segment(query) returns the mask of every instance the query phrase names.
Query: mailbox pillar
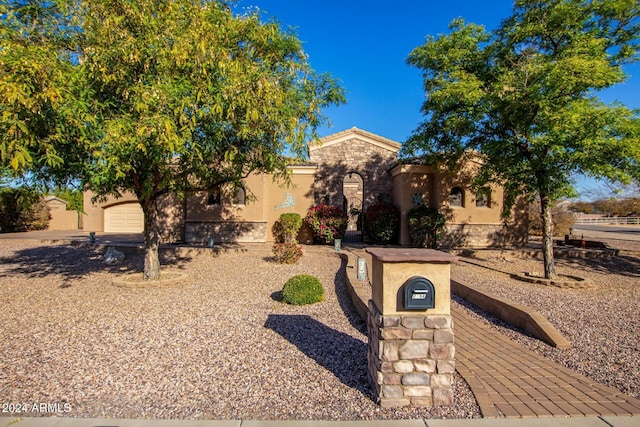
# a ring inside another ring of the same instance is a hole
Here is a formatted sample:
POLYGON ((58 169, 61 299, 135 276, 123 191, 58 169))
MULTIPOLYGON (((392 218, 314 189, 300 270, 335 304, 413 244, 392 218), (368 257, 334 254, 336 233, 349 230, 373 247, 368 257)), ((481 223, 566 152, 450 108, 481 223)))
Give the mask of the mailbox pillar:
POLYGON ((372 255, 372 270, 371 274, 372 298, 369 302, 368 325, 368 366, 369 378, 378 402, 382 407, 394 407, 411 406, 421 407, 450 405, 454 401, 452 382, 455 369, 455 354, 453 324, 450 312, 450 263, 458 258, 436 250, 422 249, 370 248, 366 251, 372 255))

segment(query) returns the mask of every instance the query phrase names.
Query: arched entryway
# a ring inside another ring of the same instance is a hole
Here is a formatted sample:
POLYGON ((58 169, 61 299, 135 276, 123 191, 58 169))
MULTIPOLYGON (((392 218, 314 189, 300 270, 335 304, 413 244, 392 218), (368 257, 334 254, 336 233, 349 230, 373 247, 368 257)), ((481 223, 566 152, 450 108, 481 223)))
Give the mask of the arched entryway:
POLYGON ((343 208, 348 216, 347 230, 344 237, 345 242, 362 242, 362 234, 364 190, 364 181, 361 175, 356 172, 348 172, 343 178, 342 192, 343 196, 343 208))

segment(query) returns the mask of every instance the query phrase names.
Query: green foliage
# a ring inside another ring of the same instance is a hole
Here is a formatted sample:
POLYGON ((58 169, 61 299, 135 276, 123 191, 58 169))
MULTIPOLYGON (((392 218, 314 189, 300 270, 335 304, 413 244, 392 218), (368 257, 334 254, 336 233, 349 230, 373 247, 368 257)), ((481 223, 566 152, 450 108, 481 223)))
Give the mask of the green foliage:
POLYGON ((4 188, 0 189, 0 232, 20 232, 47 229, 50 218, 50 214, 47 206, 40 193, 33 189, 25 187, 18 188, 4 188))
POLYGON ((445 227, 446 220, 444 215, 434 208, 430 208, 423 204, 420 204, 410 210, 407 214, 408 224, 411 241, 413 247, 431 248, 437 248, 438 240, 442 237, 445 227))
POLYGON ((210 189, 225 183, 240 185, 241 179, 254 171, 271 172, 286 179, 286 150, 299 155, 304 153, 305 143, 323 121, 320 108, 343 100, 332 78, 315 74, 309 67, 298 39, 272 23, 262 24, 257 13, 237 17, 221 2, 202 2, 194 0, 167 2, 140 0, 133 2, 91 1, 87 16, 88 41, 95 53, 87 58, 86 67, 102 102, 104 136, 90 185, 104 193, 115 188, 130 188, 142 199, 153 198, 156 193, 176 188, 187 192, 210 189))
POLYGON ((342 209, 336 206, 322 204, 311 208, 305 217, 304 222, 311 228, 314 237, 314 241, 324 244, 332 244, 334 240, 342 238, 346 230, 348 223, 348 218, 342 209))
POLYGON ((73 2, 35 0, 27 2, 12 0, 0 6, 0 167, 8 167, 17 174, 28 172, 34 179, 64 183, 69 175, 78 175, 84 158, 83 147, 90 138, 88 127, 94 120, 87 110, 86 100, 82 97, 90 89, 76 60, 81 36, 76 25, 78 17, 73 2))
POLYGON ((297 264, 300 258, 303 254, 301 246, 294 242, 288 243, 277 243, 273 245, 272 250, 273 253, 277 262, 283 264, 297 264))
MULTIPOLYGON (((639 7, 636 0, 607 0, 588 2, 577 0, 561 0, 550 2, 538 0, 520 0, 515 3, 514 13, 494 32, 487 32, 483 27, 458 20, 452 21, 450 34, 430 38, 410 54, 408 62, 423 72, 426 102, 421 106, 426 118, 402 149, 405 156, 431 152, 450 165, 455 164, 471 152, 480 157, 481 167, 474 184, 479 188, 493 181, 505 189, 504 215, 505 219, 519 197, 524 196, 530 201, 540 197, 543 222, 549 222, 548 211, 553 201, 573 194, 571 176, 576 172, 623 181, 640 178, 640 120, 637 114, 619 104, 607 105, 597 99, 595 93, 625 80, 622 65, 638 59, 639 7)), ((550 250, 552 229, 545 227, 545 276, 554 275, 553 255, 550 250)))
POLYGON ((14 1, 0 6, 0 166, 19 172, 30 171, 36 179, 55 178, 55 183, 63 183, 65 178, 80 178, 84 188, 92 190, 98 198, 130 191, 136 195, 145 215, 145 277, 156 278, 159 274, 157 250, 159 243, 158 200, 165 195, 208 191, 224 184, 238 186, 252 172, 272 173, 277 180, 289 182, 286 153, 304 157, 308 140, 317 138, 316 128, 326 123, 322 108, 344 102, 344 93, 332 77, 313 72, 297 37, 274 22, 262 23, 258 11, 236 16, 224 1, 86 0, 79 2, 35 0, 31 2, 14 1))
POLYGON ((364 217, 367 234, 374 244, 388 244, 392 242, 397 235, 400 221, 400 215, 398 210, 393 204, 385 202, 380 202, 368 207, 365 212, 364 217))
MULTIPOLYGON (((216 1, 204 3, 197 0, 158 2, 154 0, 120 1, 94 0, 88 6, 85 29, 92 52, 85 64, 88 74, 96 89, 103 136, 96 146, 87 186, 100 195, 128 189, 137 195, 147 219, 153 216, 158 197, 172 191, 189 193, 215 188, 226 183, 241 186, 241 180, 253 172, 272 173, 278 179, 288 180, 286 152, 303 156, 307 139, 315 136, 315 129, 325 121, 320 112, 323 107, 343 101, 342 93, 330 77, 315 74, 309 66, 299 40, 273 23, 261 23, 257 12, 235 17, 225 4, 216 1)), ((148 227, 145 242, 158 241, 156 227, 148 227)))
POLYGON ((313 276, 307 275, 296 275, 288 280, 283 287, 282 296, 284 302, 294 305, 305 305, 320 302, 324 300, 324 290, 319 280, 313 276))
POLYGON ((66 201, 67 205, 66 210, 73 210, 83 214, 83 192, 80 190, 76 190, 65 187, 63 188, 58 188, 53 191, 54 196, 66 201))
POLYGON ((274 234, 278 242, 291 243, 296 243, 296 237, 302 224, 302 219, 300 215, 296 213, 283 213, 274 224, 274 234))

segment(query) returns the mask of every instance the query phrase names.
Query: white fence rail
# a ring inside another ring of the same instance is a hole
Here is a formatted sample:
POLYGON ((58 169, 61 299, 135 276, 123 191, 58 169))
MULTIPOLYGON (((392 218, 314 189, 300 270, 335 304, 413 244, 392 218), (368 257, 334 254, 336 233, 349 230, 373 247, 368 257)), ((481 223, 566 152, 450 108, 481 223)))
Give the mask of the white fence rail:
POLYGON ((617 225, 636 225, 640 224, 640 217, 617 217, 595 218, 585 218, 575 217, 575 224, 594 224, 617 225))

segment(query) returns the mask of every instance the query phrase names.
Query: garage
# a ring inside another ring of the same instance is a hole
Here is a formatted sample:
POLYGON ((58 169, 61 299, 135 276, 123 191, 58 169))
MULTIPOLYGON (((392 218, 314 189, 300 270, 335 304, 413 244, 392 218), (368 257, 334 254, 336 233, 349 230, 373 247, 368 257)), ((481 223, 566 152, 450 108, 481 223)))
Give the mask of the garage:
POLYGON ((139 233, 143 231, 144 227, 144 218, 142 209, 139 203, 125 203, 105 208, 104 215, 104 231, 107 232, 134 233, 139 233))

